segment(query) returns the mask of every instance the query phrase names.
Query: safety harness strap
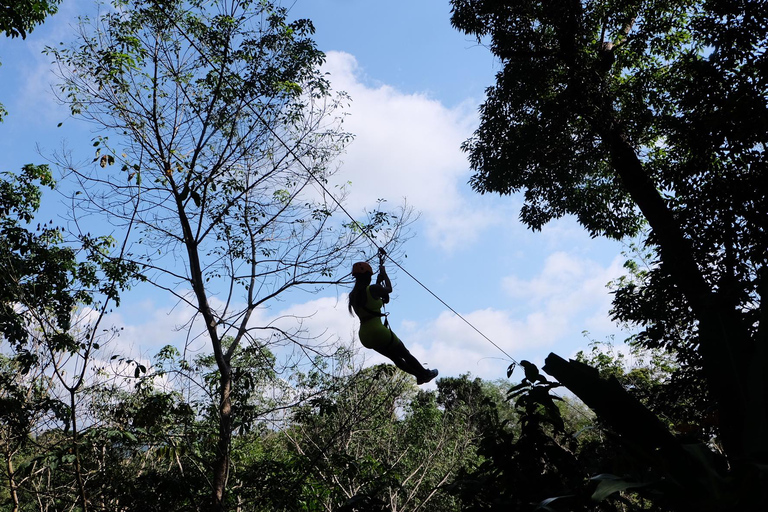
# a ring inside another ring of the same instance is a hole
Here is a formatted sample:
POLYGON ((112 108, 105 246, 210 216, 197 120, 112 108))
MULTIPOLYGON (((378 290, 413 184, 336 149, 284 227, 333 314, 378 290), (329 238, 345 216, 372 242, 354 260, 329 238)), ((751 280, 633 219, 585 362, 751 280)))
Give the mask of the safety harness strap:
POLYGON ((384 313, 376 311, 374 311, 370 309, 365 306, 361 306, 361 310, 362 309, 366 312, 374 317, 383 317, 384 319, 384 325, 389 328, 388 318, 388 313, 384 313))

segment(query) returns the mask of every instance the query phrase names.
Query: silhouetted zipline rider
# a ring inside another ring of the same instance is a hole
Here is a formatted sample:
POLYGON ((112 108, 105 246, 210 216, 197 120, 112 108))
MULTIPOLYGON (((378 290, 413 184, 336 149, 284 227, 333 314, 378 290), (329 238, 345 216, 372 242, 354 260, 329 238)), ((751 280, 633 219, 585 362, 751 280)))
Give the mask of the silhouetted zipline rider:
POLYGON ((373 270, 369 263, 363 261, 353 264, 351 275, 355 278, 355 284, 349 295, 349 312, 357 315, 360 320, 359 338, 363 346, 373 350, 389 358, 400 369, 416 377, 418 385, 429 382, 438 375, 438 369, 426 369, 408 350, 402 342, 390 328, 387 318, 387 314, 382 312, 384 305, 389 302, 389 295, 392 291, 392 286, 384 266, 385 251, 379 248, 379 272, 375 284, 371 284, 373 270))

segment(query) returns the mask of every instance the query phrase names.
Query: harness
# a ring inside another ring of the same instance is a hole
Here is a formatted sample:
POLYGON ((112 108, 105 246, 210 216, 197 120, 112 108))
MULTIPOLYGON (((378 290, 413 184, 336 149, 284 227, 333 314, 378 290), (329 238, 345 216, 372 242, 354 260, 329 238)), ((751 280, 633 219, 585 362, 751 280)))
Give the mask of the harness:
MULTIPOLYGON (((388 312, 374 311, 368 308, 365 304, 358 307, 370 315, 372 317, 360 322, 364 323, 377 317, 380 318, 384 317, 383 325, 390 331, 390 346, 394 340, 395 336, 388 322, 388 312)), ((380 266, 383 266, 384 260, 386 253, 383 248, 379 248, 379 260, 380 266)), ((385 304, 382 298, 382 309, 385 309, 385 304)), ((366 295, 371 292, 367 289, 366 291, 366 295)), ((366 304, 367 302, 367 296, 366 298, 366 304)))
POLYGON ((358 306, 359 310, 360 309, 371 315, 370 317, 364 320, 361 319, 361 323, 365 323, 378 317, 379 318, 383 317, 384 319, 383 325, 389 330, 390 335, 389 344, 385 346, 387 348, 393 344, 395 337, 395 335, 389 324, 388 319, 388 313, 386 312, 383 313, 378 311, 374 311, 364 306, 358 306))
POLYGON ((360 308, 370 314, 371 318, 366 319, 365 321, 371 320, 375 317, 384 318, 384 325, 391 330, 388 321, 388 314, 390 313, 385 312, 383 313, 379 311, 374 311, 370 309, 364 305, 360 307, 360 308))

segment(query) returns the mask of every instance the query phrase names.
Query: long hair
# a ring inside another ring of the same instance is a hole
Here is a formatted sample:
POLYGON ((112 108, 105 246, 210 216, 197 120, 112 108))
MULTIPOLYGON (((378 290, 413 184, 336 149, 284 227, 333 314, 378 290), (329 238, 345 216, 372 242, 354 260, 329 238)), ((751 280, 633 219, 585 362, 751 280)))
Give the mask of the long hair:
POLYGON ((348 309, 351 315, 355 314, 354 307, 362 308, 366 306, 367 298, 366 289, 370 284, 372 276, 366 273, 367 274, 358 274, 355 278, 355 285, 348 295, 348 309))

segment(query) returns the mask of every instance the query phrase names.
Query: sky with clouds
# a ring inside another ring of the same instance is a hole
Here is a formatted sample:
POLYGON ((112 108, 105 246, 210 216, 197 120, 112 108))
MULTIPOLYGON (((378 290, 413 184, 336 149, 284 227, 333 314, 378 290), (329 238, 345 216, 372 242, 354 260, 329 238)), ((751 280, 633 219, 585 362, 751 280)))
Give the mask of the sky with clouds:
MULTIPOLYGON (((530 232, 518 221, 520 198, 475 194, 467 184, 472 172, 460 147, 477 126, 477 109, 499 66, 487 50, 451 27, 448 0, 365 2, 350 0, 295 0, 291 15, 313 19, 318 45, 328 56, 324 67, 334 88, 348 93, 352 99, 344 125, 356 137, 340 160, 336 183, 352 182, 346 206, 353 215, 360 215, 382 197, 393 207, 405 201, 420 213, 400 264, 473 325, 468 325, 401 271, 392 269, 395 293, 389 308, 391 325, 417 358, 446 375, 470 374, 489 379, 503 378, 511 361, 472 326, 517 360, 527 359, 539 364, 552 351, 567 357, 588 346, 585 330, 594 339, 626 336, 609 320, 610 296, 606 283, 622 274, 621 245, 604 240, 592 239, 570 218, 555 221, 539 232, 530 232)), ((11 113, 0 126, 0 169, 12 170, 60 148, 64 142, 70 147, 90 147, 93 127, 68 118, 66 109, 57 105, 50 86, 56 79, 41 48, 69 39, 75 13, 90 13, 90 2, 64 1, 60 12, 25 40, 0 40, 0 99, 11 113)), ((124 296, 124 304, 111 319, 124 327, 118 344, 147 357, 167 343, 184 343, 185 333, 177 329, 189 319, 189 311, 175 306, 164 294, 145 290, 124 296)), ((355 319, 347 314, 345 289, 334 289, 281 303, 259 313, 261 321, 297 313, 307 317, 305 327, 314 333, 337 337, 354 345, 355 319)), ((374 353, 364 353, 366 364, 385 361, 374 353)), ((49 204, 45 213, 56 216, 55 208, 49 204)), ((192 345, 204 349, 203 341, 192 345)))

